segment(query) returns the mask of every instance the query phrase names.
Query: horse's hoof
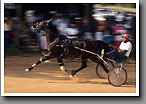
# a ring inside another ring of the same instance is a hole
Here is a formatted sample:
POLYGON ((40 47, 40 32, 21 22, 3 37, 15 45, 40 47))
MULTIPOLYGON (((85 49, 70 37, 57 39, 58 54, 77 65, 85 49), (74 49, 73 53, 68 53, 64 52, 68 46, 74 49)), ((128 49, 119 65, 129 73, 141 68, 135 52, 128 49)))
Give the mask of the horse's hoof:
POLYGON ((73 75, 69 75, 69 78, 73 78, 73 75))
POLYGON ((69 78, 73 78, 76 73, 75 74, 75 70, 72 70, 70 73, 69 78))
POLYGON ((32 70, 28 69, 25 69, 25 72, 30 72, 32 70))

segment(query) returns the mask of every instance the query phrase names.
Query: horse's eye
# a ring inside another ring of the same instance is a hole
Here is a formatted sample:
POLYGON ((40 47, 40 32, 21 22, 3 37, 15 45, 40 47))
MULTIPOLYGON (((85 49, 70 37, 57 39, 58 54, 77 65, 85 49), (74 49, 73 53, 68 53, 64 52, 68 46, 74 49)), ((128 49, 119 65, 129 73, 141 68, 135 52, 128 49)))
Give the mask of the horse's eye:
POLYGON ((32 26, 34 27, 32 28, 36 28, 36 24, 32 26))

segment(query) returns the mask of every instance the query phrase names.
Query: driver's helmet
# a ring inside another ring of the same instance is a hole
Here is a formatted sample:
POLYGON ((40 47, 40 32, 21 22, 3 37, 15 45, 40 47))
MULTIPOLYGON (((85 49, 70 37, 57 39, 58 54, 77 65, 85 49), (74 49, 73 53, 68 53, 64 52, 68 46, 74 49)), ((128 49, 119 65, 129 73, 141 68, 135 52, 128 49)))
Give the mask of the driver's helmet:
POLYGON ((130 35, 128 34, 124 34, 123 33, 122 38, 126 38, 126 39, 130 40, 130 35))

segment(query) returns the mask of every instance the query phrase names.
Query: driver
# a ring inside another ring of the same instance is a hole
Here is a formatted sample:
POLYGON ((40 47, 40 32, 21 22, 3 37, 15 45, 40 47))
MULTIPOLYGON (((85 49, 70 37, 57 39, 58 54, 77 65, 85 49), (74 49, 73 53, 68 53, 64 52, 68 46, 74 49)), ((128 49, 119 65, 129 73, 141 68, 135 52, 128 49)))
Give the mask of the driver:
MULTIPOLYGON (((122 39, 123 37, 123 39, 119 47, 112 46, 115 48, 115 50, 113 50, 105 54, 105 58, 106 57, 110 58, 114 60, 118 63, 120 63, 121 60, 126 60, 129 56, 131 52, 132 48, 132 45, 130 41, 131 39, 130 40, 130 35, 128 34, 123 34, 122 39)), ((113 45, 109 45, 111 46, 113 45)))

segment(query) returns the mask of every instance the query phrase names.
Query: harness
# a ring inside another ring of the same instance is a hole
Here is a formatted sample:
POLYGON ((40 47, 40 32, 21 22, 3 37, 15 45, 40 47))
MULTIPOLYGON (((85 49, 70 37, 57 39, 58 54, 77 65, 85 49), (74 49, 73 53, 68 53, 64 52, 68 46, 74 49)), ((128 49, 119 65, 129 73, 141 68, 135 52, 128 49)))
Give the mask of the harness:
POLYGON ((63 52, 59 57, 64 57, 68 56, 69 52, 69 46, 71 45, 72 41, 66 37, 63 41, 62 39, 62 43, 61 47, 64 49, 63 52))
POLYGON ((63 51, 59 57, 66 57, 69 53, 69 46, 71 45, 72 41, 65 36, 63 35, 59 35, 59 37, 57 37, 54 41, 49 44, 49 45, 53 45, 53 47, 58 47, 63 48, 63 51))

